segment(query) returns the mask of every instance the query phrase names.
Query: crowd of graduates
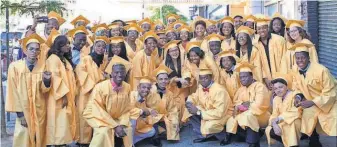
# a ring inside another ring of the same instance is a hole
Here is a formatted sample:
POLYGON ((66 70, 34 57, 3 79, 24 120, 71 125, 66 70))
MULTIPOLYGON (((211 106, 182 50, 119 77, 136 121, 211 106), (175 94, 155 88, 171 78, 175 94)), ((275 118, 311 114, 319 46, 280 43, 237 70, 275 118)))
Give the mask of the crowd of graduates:
POLYGON ((146 139, 155 146, 162 146, 161 139, 179 143, 180 138, 179 133, 181 128, 188 125, 193 126, 194 143, 206 142, 212 138, 219 140, 221 146, 227 145, 234 141, 244 141, 251 147, 260 147, 260 137, 266 134, 269 146, 277 140, 287 147, 299 146, 300 139, 308 138, 310 147, 320 147, 319 135, 337 136, 337 82, 328 69, 319 63, 315 46, 304 28, 305 22, 301 20, 288 20, 279 14, 270 17, 262 15, 227 16, 219 20, 210 20, 198 17, 188 24, 180 20, 178 15, 170 14, 165 17, 167 24, 163 24, 160 20, 153 21, 148 18, 138 21, 134 20, 128 21, 116 20, 109 24, 101 23, 89 28, 90 21, 81 15, 70 22, 75 27, 64 34, 60 34, 59 28, 66 20, 54 12, 50 12, 44 31, 40 33, 35 31, 38 22, 35 17, 33 25, 20 42, 26 57, 10 64, 8 71, 8 83, 5 110, 17 114, 13 142, 13 146, 20 147, 64 146, 76 142, 78 146, 107 147, 119 146, 132 147, 142 140, 146 139))

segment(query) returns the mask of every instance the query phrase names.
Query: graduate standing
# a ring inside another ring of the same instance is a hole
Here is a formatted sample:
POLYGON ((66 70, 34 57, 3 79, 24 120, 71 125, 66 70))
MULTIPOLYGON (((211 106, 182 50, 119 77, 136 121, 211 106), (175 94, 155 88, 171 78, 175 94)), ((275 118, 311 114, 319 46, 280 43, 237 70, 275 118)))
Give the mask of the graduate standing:
POLYGON ((77 128, 79 135, 79 140, 77 141, 79 145, 89 145, 92 137, 92 129, 87 123, 82 114, 89 100, 90 95, 92 91, 96 84, 102 81, 106 78, 104 75, 104 71, 108 63, 108 59, 104 55, 106 48, 107 44, 110 42, 108 38, 100 36, 97 36, 94 41, 93 52, 89 55, 82 57, 78 65, 76 66, 75 71, 77 79, 77 87, 79 88, 79 92, 76 98, 76 105, 77 111, 79 115, 79 119, 77 128))
POLYGON ((130 68, 131 64, 128 62, 116 56, 111 59, 108 65, 106 71, 111 74, 111 78, 100 83, 96 85, 91 94, 90 99, 83 113, 83 117, 87 120, 88 124, 94 129, 93 137, 90 144, 91 147, 112 147, 116 146, 121 147, 123 143, 124 147, 132 147, 132 130, 130 122, 130 112, 131 108, 130 101, 131 101, 130 96, 131 89, 130 85, 124 82, 125 77, 127 72, 130 68))
POLYGON ((198 143, 207 141, 208 138, 215 136, 220 142, 221 146, 229 144, 229 139, 227 134, 225 130, 225 125, 227 121, 231 116, 233 111, 232 108, 232 102, 230 97, 228 93, 225 88, 213 80, 212 76, 212 70, 206 68, 204 69, 200 69, 199 80, 200 86, 199 84, 196 92, 189 96, 186 102, 186 109, 183 116, 182 121, 185 122, 189 120, 193 127, 194 132, 197 137, 198 138, 193 140, 193 143, 198 143))
POLYGON ((215 62, 219 64, 220 59, 218 55, 220 55, 218 54, 222 51, 221 47, 221 43, 223 39, 224 41, 224 37, 220 35, 216 34, 211 34, 207 36, 203 39, 207 42, 207 46, 208 56, 212 57, 215 62))
POLYGON ((301 101, 296 101, 296 105, 303 108, 302 121, 301 128, 301 132, 309 136, 309 147, 318 147, 322 146, 319 140, 319 134, 326 134, 330 136, 337 136, 337 121, 336 117, 337 111, 337 82, 328 69, 322 65, 314 62, 310 62, 310 53, 309 51, 313 44, 298 43, 289 49, 294 50, 295 54, 296 61, 297 67, 293 69, 295 80, 294 89, 300 91, 304 96, 301 101))
POLYGON ((71 48, 72 61, 75 66, 80 63, 80 58, 84 56, 89 54, 91 49, 86 47, 87 43, 87 37, 88 33, 85 27, 83 26, 81 26, 69 31, 68 34, 69 37, 73 38, 72 49, 71 48))
POLYGON ((129 25, 124 27, 127 33, 127 35, 125 39, 125 43, 127 51, 128 58, 132 60, 137 52, 143 49, 143 45, 138 38, 139 34, 143 32, 143 28, 142 30, 137 24, 133 23, 129 25))
POLYGON ((79 138, 78 137, 76 131, 77 116, 77 112, 75 107, 76 85, 75 77, 72 64, 71 57, 71 52, 70 43, 67 37, 63 35, 59 35, 55 40, 51 48, 48 53, 48 58, 46 61, 46 69, 52 73, 52 81, 49 93, 46 97, 47 103, 47 123, 45 136, 47 145, 59 145, 64 146, 71 143, 79 138))
POLYGON ((235 32, 234 23, 234 19, 228 16, 227 16, 219 20, 220 26, 220 35, 224 36, 224 40, 222 41, 221 46, 222 50, 226 50, 231 49, 235 50, 235 32))
POLYGON ((27 147, 46 146, 45 138, 46 118, 46 109, 47 111, 46 101, 44 94, 50 90, 51 78, 51 73, 45 70, 45 66, 44 62, 38 62, 38 56, 41 51, 41 44, 45 42, 38 34, 33 34, 28 37, 24 38, 22 41, 23 52, 25 53, 27 57, 21 60, 19 60, 10 64, 8 71, 7 91, 5 109, 8 112, 16 113, 17 115, 13 140, 13 147, 27 147))

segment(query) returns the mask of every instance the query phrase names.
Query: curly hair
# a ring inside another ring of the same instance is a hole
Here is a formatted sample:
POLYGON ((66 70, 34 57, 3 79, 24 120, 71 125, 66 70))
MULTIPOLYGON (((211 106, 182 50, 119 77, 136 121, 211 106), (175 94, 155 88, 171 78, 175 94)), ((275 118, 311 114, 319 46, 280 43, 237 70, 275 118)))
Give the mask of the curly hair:
MULTIPOLYGON (((297 31, 298 29, 300 36, 303 38, 301 39, 306 39, 311 40, 311 37, 307 34, 306 30, 300 27, 297 27, 296 25, 297 31)), ((289 37, 288 38, 290 43, 295 43, 295 40, 292 39, 289 33, 289 29, 288 28, 287 34, 289 37)))
POLYGON ((269 28, 270 33, 277 34, 281 35, 279 36, 284 36, 285 30, 284 31, 285 25, 285 23, 281 18, 277 17, 275 18, 274 18, 270 21, 269 28), (281 23, 281 29, 279 33, 275 32, 273 28, 273 23, 275 20, 279 20, 281 23))

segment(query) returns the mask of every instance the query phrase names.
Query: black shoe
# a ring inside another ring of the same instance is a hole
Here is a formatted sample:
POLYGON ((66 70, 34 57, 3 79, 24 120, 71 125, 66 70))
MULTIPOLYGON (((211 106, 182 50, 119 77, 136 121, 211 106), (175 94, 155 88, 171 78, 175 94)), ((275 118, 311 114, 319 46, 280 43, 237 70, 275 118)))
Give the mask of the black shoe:
POLYGON ((153 146, 162 147, 162 144, 160 138, 153 138, 152 140, 151 138, 151 142, 153 146))
POLYGON ((193 142, 194 143, 200 143, 208 141, 207 140, 207 138, 196 138, 198 139, 194 139, 193 142))
POLYGON ((249 147, 260 147, 260 144, 258 143, 254 143, 256 144, 249 144, 249 147))
POLYGON ((229 134, 227 134, 225 138, 220 142, 220 146, 224 146, 230 144, 231 140, 231 135, 229 134))

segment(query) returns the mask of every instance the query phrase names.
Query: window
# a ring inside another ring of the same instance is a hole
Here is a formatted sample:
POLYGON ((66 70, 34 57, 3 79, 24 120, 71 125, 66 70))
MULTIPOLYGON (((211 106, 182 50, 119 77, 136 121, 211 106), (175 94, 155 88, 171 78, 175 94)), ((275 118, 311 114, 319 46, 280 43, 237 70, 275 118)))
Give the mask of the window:
POLYGON ((270 16, 274 15, 274 13, 279 12, 281 13, 282 3, 281 5, 282 0, 265 0, 264 3, 264 14, 270 16))

